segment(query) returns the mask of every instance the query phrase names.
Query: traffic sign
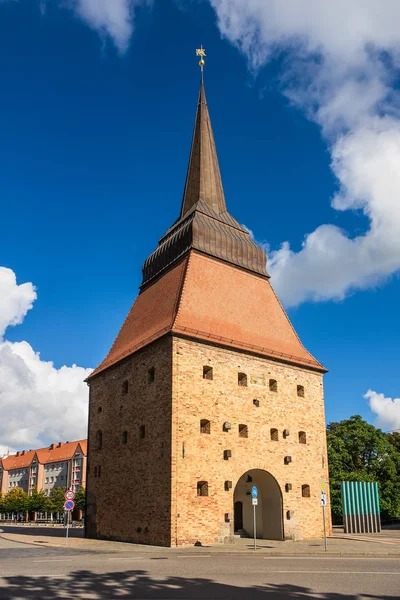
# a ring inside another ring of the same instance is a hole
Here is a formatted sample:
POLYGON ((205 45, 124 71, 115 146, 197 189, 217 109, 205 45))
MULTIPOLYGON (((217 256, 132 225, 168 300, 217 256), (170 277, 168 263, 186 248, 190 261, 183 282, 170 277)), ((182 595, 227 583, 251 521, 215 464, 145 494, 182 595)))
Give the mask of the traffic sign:
POLYGON ((67 511, 71 511, 73 510, 75 505, 73 501, 71 500, 67 500, 64 504, 64 509, 67 511))
POLYGON ((252 504, 253 506, 257 506, 258 504, 258 498, 252 498, 252 504))
POLYGON ((253 486, 252 489, 251 494, 253 499, 258 497, 258 490, 256 486, 253 486))
POLYGON ((320 486, 321 492, 325 493, 326 488, 326 484, 324 479, 321 479, 320 486))
POLYGON ((327 507, 327 494, 323 492, 321 494, 320 500, 321 506, 325 507, 326 505, 327 507))
POLYGON ((74 500, 75 496, 75 492, 74 492, 71 490, 67 490, 65 493, 65 499, 68 500, 74 500))

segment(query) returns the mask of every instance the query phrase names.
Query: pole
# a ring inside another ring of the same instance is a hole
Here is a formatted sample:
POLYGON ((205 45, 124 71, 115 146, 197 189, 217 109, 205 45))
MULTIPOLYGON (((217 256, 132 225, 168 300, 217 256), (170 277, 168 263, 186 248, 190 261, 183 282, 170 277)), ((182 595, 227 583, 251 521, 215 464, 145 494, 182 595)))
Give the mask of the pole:
POLYGON ((326 529, 325 512, 325 507, 324 505, 322 506, 323 516, 324 536, 324 550, 327 551, 327 544, 326 529))
POLYGON ((254 503, 253 508, 253 515, 254 533, 254 549, 256 552, 256 506, 254 503))
POLYGON ((68 540, 69 524, 69 512, 71 511, 67 511, 67 519, 66 536, 66 547, 68 544, 68 540))

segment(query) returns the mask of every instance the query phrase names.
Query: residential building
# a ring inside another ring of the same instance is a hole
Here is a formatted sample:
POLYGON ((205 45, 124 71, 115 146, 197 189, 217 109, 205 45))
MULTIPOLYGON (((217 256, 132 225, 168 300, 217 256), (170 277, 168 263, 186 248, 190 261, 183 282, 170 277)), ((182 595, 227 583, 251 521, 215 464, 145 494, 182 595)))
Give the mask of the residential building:
MULTIPOLYGON (((252 486, 258 487, 257 537, 268 539, 307 539, 323 537, 323 519, 320 503, 321 481, 328 481, 323 389, 324 367, 304 348, 272 288, 266 266, 266 253, 227 209, 204 87, 201 83, 193 139, 180 215, 160 240, 156 249, 144 262, 141 289, 107 357, 87 379, 90 386, 86 534, 90 537, 169 546, 232 541, 235 533, 253 535, 252 486)), ((152 206, 145 226, 151 226, 152 206)), ((327 531, 332 531, 328 516, 327 531)))
POLYGON ((86 484, 87 439, 73 442, 65 442, 53 443, 49 447, 32 450, 24 450, 0 459, 0 490, 4 494, 14 487, 22 488, 26 493, 31 493, 32 489, 44 490, 48 496, 52 489, 58 487, 67 487, 77 491, 86 484))

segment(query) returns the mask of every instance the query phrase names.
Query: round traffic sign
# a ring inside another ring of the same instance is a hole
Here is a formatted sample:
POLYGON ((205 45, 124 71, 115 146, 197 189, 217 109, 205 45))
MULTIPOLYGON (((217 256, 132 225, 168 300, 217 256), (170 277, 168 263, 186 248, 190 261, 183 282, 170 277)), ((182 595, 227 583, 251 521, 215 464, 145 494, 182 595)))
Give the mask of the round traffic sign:
POLYGON ((252 497, 253 498, 257 498, 258 496, 258 490, 256 486, 253 486, 252 489, 251 493, 252 497))
POLYGON ((67 500, 64 504, 64 508, 66 511, 70 511, 73 510, 75 505, 73 501, 71 500, 67 500))
POLYGON ((75 493, 71 490, 67 490, 65 493, 65 499, 68 500, 74 500, 75 496, 75 493))

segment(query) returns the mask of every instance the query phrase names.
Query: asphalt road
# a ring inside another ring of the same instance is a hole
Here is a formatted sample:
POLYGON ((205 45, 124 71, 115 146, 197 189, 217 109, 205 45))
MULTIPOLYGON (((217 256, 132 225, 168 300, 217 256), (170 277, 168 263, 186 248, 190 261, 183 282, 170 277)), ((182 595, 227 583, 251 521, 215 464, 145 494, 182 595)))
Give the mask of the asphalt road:
POLYGON ((203 554, 197 555, 182 552, 153 554, 139 553, 107 554, 60 548, 44 548, 11 542, 0 539, 0 600, 39 599, 43 600, 132 598, 139 599, 223 599, 263 600, 310 599, 322 598, 328 600, 394 599, 400 597, 400 560, 385 558, 288 558, 245 555, 220 556, 203 554))

